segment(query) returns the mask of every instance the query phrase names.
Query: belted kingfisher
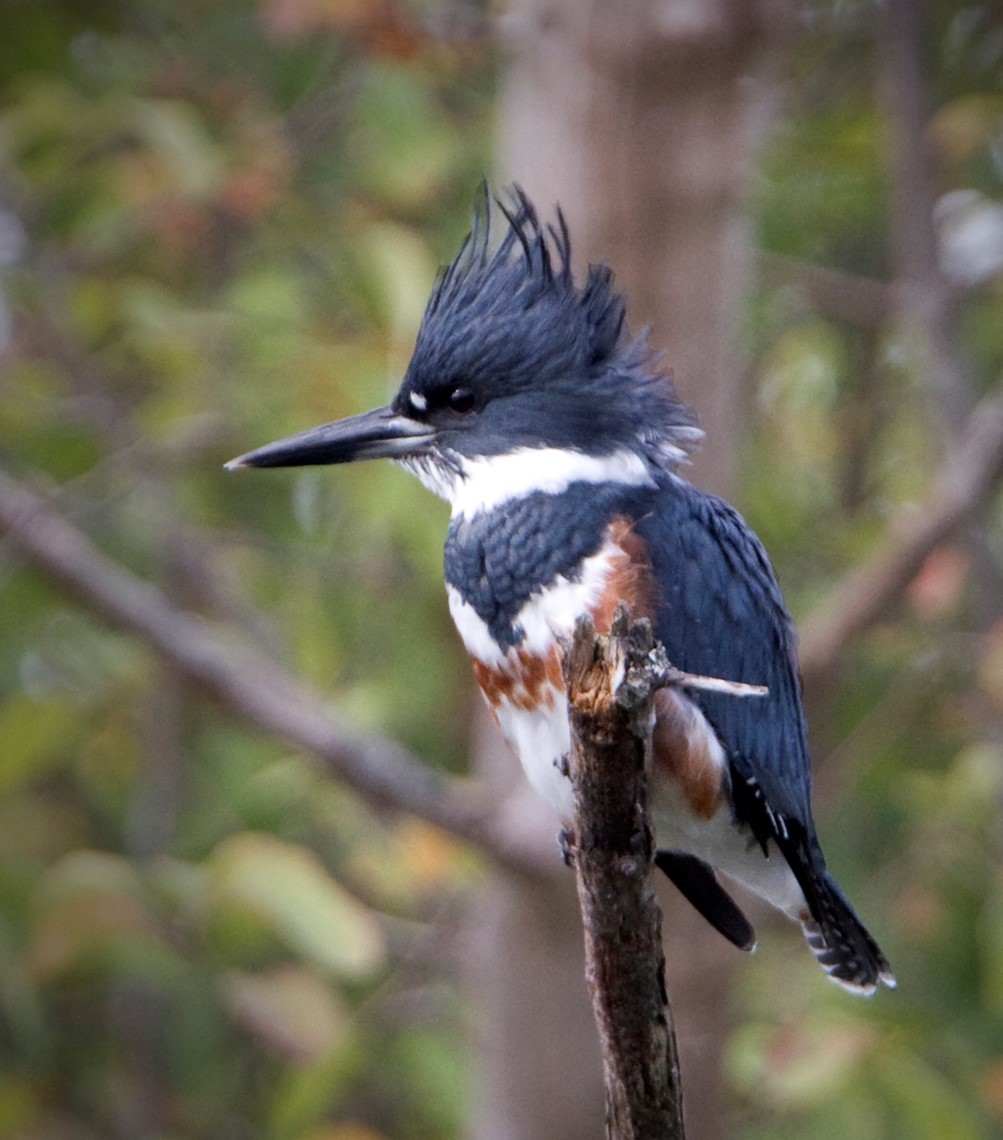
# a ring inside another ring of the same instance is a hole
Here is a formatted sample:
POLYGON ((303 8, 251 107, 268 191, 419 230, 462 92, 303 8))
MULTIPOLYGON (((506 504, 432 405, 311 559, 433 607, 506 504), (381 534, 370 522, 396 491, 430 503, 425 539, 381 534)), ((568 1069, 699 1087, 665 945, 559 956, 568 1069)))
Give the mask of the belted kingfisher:
POLYGON ((888 963, 826 868, 810 809, 810 765, 793 627, 764 548, 744 520, 725 502, 690 485, 679 472, 700 431, 649 347, 647 331, 631 337, 610 268, 593 264, 581 286, 572 277, 568 228, 558 208, 555 224, 544 226, 526 195, 517 187, 495 204, 504 216, 501 241, 490 240, 492 204, 487 190, 459 255, 436 280, 403 383, 390 405, 274 442, 231 461, 228 468, 333 464, 386 456, 403 466, 452 506, 443 562, 450 611, 467 650, 480 688, 534 788, 569 822, 573 803, 565 771, 570 737, 560 649, 581 614, 590 613, 598 631, 607 631, 619 602, 651 620, 672 664, 689 673, 767 686, 768 695, 752 698, 695 689, 663 689, 655 699, 652 812, 659 850, 654 861, 708 921, 739 948, 753 949, 755 932, 716 874, 743 884, 800 923, 812 951, 831 978, 850 991, 867 994, 896 982, 888 963))

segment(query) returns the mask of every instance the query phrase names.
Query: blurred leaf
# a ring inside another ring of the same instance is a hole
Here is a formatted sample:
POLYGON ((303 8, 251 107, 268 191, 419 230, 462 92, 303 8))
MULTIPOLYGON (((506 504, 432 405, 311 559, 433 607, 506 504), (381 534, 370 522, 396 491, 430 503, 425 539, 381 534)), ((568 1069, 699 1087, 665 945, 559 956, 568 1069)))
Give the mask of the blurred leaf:
POLYGON ((787 1110, 823 1103, 848 1084, 859 1062, 874 1052, 874 1034, 864 1026, 821 1022, 808 1025, 785 1025, 776 1027, 752 1023, 741 1028, 735 1036, 730 1057, 730 1064, 737 1080, 748 1089, 756 1088, 787 1110))
POLYGON ((300 1136, 297 1140, 386 1140, 385 1134, 377 1131, 365 1125, 352 1122, 323 1125, 309 1129, 300 1136))
POLYGON ((359 260, 361 272, 369 279, 380 301, 382 322, 397 342, 406 342, 409 351, 417 333, 437 268, 426 244, 407 228, 389 223, 370 223, 359 235, 359 260))
POLYGON ((454 1134, 460 1129, 468 1084, 466 1070, 467 1054, 457 1039, 416 1026, 410 1027, 395 1040, 393 1052, 400 1067, 399 1110, 411 1118, 417 1134, 432 1137, 454 1134))
POLYGON ((93 842, 93 832, 83 806, 72 796, 55 794, 44 778, 37 787, 29 786, 19 791, 10 790, 0 795, 0 885, 8 876, 35 872, 76 848, 86 847, 93 842))
POLYGON ((307 1129, 318 1124, 344 1095, 345 1087, 366 1061, 366 1055, 357 1038, 346 1041, 346 1047, 334 1051, 311 1062, 287 1068, 277 1086, 269 1110, 269 1135, 279 1140, 296 1140, 307 1129))
POLYGON ((944 160, 955 168, 961 167, 985 148, 995 144, 1003 117, 1003 98, 998 94, 979 93, 953 99, 940 108, 931 118, 930 131, 934 142, 944 160))
POLYGON ((1003 1121, 1003 1060, 997 1059, 990 1065, 984 1079, 984 1085, 987 1103, 996 1119, 997 1128, 1003 1121))
POLYGON ((984 1140, 986 1134, 981 1120, 968 1094, 945 1079, 942 1073, 911 1052, 887 1050, 883 1052, 872 1070, 873 1076, 889 1095, 891 1112, 898 1132, 916 1140, 984 1140))
POLYGON ((999 709, 1003 710, 1003 622, 996 625, 985 637, 982 652, 978 661, 976 677, 982 691, 988 695, 999 709))
POLYGON ((30 1136, 39 1111, 38 1091, 28 1077, 0 1074, 0 1136, 13 1137, 30 1136))
POLYGON ((348 1027, 347 1014, 339 1005, 329 985, 308 970, 292 966, 282 966, 257 974, 234 972, 227 974, 221 982, 226 1003, 237 1020, 282 1056, 298 1061, 309 1061, 330 1053, 344 1040, 348 1027))
POLYGON ((442 117, 432 97, 413 70, 376 63, 367 70, 359 95, 358 116, 366 128, 355 133, 352 140, 356 174, 367 191, 403 210, 413 211, 433 200, 459 159, 454 137, 442 129, 442 117))
POLYGON ((328 799, 313 806, 317 816, 332 832, 348 842, 346 867, 353 877, 385 905, 394 908, 413 909, 417 901, 424 897, 441 897, 444 892, 458 890, 476 877, 477 860, 468 849, 440 831, 417 820, 403 820, 393 828, 376 827, 371 811, 354 809, 349 800, 336 805, 328 799))
POLYGON ((0 794, 7 792, 31 780, 41 777, 56 764, 69 762, 64 750, 79 729, 81 714, 79 702, 67 696, 35 699, 23 693, 17 693, 0 703, 0 737, 5 743, 0 758, 0 794))
POLYGON ((95 851, 78 851, 68 855, 49 870, 41 884, 37 899, 37 909, 26 954, 27 969, 35 980, 46 983, 77 969, 95 964, 99 956, 131 940, 145 941, 157 939, 156 925, 141 899, 140 882, 133 866, 123 857, 95 851))
POLYGON ((365 978, 383 965, 386 952, 382 931, 371 913, 344 890, 306 848, 260 833, 246 833, 229 838, 216 849, 211 859, 212 889, 220 903, 244 906, 269 922, 292 949, 336 974, 348 978, 365 978))
MULTIPOLYGON (((133 111, 133 125, 138 135, 157 157, 164 177, 162 189, 172 187, 184 194, 205 198, 220 185, 223 169, 219 154, 192 104, 178 100, 137 100, 133 111)), ((149 190, 153 191, 158 188, 152 183, 149 190)))

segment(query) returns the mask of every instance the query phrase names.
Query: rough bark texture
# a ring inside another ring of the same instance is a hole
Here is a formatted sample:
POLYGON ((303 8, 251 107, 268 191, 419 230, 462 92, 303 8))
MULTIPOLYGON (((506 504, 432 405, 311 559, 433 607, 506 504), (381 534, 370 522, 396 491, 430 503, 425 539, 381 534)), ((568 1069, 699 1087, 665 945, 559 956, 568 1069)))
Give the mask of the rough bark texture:
POLYGON ((650 733, 652 699, 659 676, 652 664, 653 637, 646 622, 627 630, 625 618, 619 618, 610 636, 597 636, 587 618, 579 624, 565 662, 572 732, 569 768, 575 799, 574 858, 585 939, 586 977, 599 1033, 606 1095, 606 1127, 609 1140, 678 1140, 684 1136, 681 1080, 671 1013, 665 986, 665 966, 661 936, 661 912, 650 881, 654 843, 646 812, 647 794, 646 752, 650 733))

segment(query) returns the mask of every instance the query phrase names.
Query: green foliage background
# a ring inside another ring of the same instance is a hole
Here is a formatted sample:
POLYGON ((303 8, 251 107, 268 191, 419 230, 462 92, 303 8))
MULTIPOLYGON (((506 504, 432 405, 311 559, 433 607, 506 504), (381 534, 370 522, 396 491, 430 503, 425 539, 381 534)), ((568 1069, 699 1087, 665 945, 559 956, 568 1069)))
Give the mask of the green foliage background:
MULTIPOLYGON (((433 764, 462 772, 472 688, 444 607, 440 566, 444 507, 389 466, 236 478, 220 470, 224 460, 263 441, 383 402, 404 368, 433 274, 463 236, 474 188, 490 162, 495 61, 485 14, 474 5, 333 0, 144 0, 115 4, 9 0, 0 11, 0 444, 4 465, 42 487, 107 552, 222 628, 234 625, 325 693, 351 721, 400 738, 433 764)), ((137 643, 74 606, 0 547, 0 1137, 274 1137, 278 1140, 418 1140, 461 1135, 473 1032, 453 979, 458 913, 479 868, 468 853, 424 825, 383 817, 298 757, 227 718, 137 643)), ((729 1065, 741 1137, 982 1138, 1003 1133, 1003 895, 999 860, 1003 646, 999 581, 957 547, 938 552, 891 618, 860 642, 812 710, 820 777, 820 823, 830 860, 896 963, 901 989, 866 1005, 822 985, 797 936, 777 927, 744 972, 729 1065)), ((850 328, 811 309, 796 287, 760 288, 748 307, 754 378, 739 503, 768 544, 795 613, 803 615, 925 487, 944 445, 904 328, 850 328)), ((819 4, 777 81, 782 107, 753 191, 762 249, 878 278, 888 274, 886 137, 875 96, 869 5, 819 4)), ((1003 35, 985 7, 937 3, 932 37, 934 137, 944 189, 972 189, 991 204, 1002 198, 1003 35)), ((961 328, 977 395, 997 385, 1003 347, 999 274, 966 289, 961 328)), ((982 538, 993 566, 1003 557, 998 505, 982 538)))

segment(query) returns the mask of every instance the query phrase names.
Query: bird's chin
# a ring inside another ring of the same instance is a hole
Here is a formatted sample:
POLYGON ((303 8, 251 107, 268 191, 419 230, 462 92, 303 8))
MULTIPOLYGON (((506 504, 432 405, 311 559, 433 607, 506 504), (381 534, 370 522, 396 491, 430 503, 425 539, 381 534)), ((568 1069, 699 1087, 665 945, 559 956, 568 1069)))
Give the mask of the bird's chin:
POLYGON ((430 491, 450 503, 454 501, 457 483, 462 476, 459 463, 446 453, 428 450, 423 452, 394 458, 393 462, 413 475, 430 491))

